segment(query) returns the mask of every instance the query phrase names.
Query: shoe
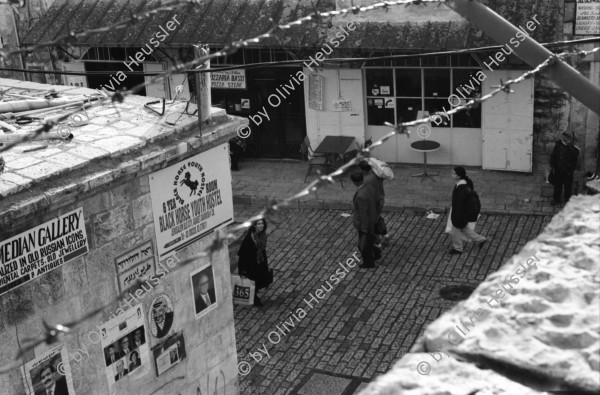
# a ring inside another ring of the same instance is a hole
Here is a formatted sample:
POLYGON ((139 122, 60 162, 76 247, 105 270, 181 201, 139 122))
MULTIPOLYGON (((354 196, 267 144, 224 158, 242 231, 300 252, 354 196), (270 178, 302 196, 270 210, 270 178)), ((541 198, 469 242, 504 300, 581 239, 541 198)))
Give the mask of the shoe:
POLYGON ((478 244, 478 248, 481 249, 483 246, 488 240, 489 239, 486 239, 482 241, 478 244))
POLYGON ((454 249, 451 249, 448 253, 452 255, 462 254, 462 251, 459 251, 453 248, 454 249))
POLYGON ((365 269, 375 268, 375 265, 367 265, 362 264, 358 266, 360 267, 358 268, 365 269))

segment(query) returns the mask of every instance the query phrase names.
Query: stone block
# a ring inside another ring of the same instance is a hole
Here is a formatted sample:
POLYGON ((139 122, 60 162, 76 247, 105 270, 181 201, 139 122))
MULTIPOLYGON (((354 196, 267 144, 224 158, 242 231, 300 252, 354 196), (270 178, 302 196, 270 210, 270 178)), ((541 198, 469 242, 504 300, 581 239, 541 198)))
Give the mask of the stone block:
POLYGON ((110 211, 100 214, 95 215, 94 220, 94 234, 91 236, 94 237, 96 246, 100 246, 112 240, 133 230, 133 219, 129 205, 123 205, 115 208, 110 211))
POLYGON ((140 228, 149 223, 153 222, 152 202, 151 201, 150 194, 146 194, 139 197, 132 202, 133 213, 134 223, 135 228, 140 228))
POLYGON ((3 318, 4 324, 7 326, 11 326, 16 325, 24 321, 34 313, 34 304, 32 294, 33 289, 36 283, 32 281, 3 295, 0 299, 0 303, 2 304, 3 318))

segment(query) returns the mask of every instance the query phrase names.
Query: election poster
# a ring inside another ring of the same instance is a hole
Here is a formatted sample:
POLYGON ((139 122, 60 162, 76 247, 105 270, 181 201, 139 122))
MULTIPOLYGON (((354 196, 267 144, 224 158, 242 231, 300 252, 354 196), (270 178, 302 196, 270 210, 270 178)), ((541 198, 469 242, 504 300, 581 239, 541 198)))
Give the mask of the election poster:
POLYGON ((149 175, 154 224, 159 262, 175 252, 211 234, 214 230, 225 226, 233 221, 233 210, 231 176, 229 165, 229 157, 228 144, 223 144, 149 175))
POLYGON ((150 351, 147 339, 144 317, 143 304, 138 304, 99 327, 102 333, 101 344, 104 356, 105 372, 107 378, 110 394, 123 393, 118 389, 127 380, 138 379, 148 373, 150 364, 150 351))
POLYGON ((26 394, 31 395, 44 395, 51 393, 54 395, 75 395, 71 372, 66 345, 63 343, 46 352, 39 357, 25 364, 21 369, 25 384, 26 394))
POLYGON ((6 240, 0 242, 0 296, 84 254, 89 251, 82 207, 6 240))
POLYGON ((156 273, 153 245, 151 239, 142 244, 115 258, 115 262, 119 280, 119 290, 122 292, 132 286, 137 280, 141 281, 148 280, 152 275, 156 273))
POLYGON ((183 334, 180 333, 172 336, 162 343, 153 348, 153 354, 155 361, 156 371, 156 375, 159 376, 168 370, 177 365, 186 357, 185 344, 183 334))

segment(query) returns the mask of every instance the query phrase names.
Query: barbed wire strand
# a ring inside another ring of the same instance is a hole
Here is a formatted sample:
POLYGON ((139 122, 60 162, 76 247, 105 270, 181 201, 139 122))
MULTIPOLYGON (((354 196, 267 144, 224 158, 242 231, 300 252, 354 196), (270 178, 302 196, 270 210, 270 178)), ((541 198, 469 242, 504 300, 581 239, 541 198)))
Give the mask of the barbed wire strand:
MULTIPOLYGON (((334 183, 334 178, 342 175, 353 166, 368 156, 373 149, 383 144, 395 135, 404 134, 410 137, 409 126, 431 122, 441 114, 453 114, 471 108, 488 100, 501 92, 512 93, 511 85, 520 83, 542 71, 553 63, 572 56, 583 58, 600 50, 600 46, 589 51, 567 52, 551 56, 532 70, 526 72, 517 78, 502 82, 491 92, 479 98, 474 98, 462 105, 443 113, 438 112, 426 118, 400 123, 396 125, 386 122, 385 125, 393 129, 368 147, 361 149, 353 159, 329 174, 321 175, 297 193, 278 202, 274 201, 257 214, 249 218, 241 224, 231 227, 227 233, 215 232, 215 237, 206 249, 178 263, 176 271, 202 258, 208 257, 212 261, 213 255, 226 245, 241 239, 244 233, 234 234, 249 228, 256 221, 262 219, 273 219, 281 208, 288 206, 294 201, 315 192, 322 186, 334 183)), ((31 337, 23 340, 29 343, 21 349, 13 362, 0 368, 0 374, 8 372, 23 363, 22 357, 26 352, 43 343, 50 345, 57 342, 61 334, 69 333, 81 323, 113 306, 116 302, 127 296, 132 290, 140 289, 141 282, 139 278, 133 286, 117 295, 111 301, 100 307, 69 323, 51 325, 43 321, 45 332, 36 337, 31 337)), ((53 127, 48 122, 43 128, 53 127)), ((406 4, 406 1, 402 1, 393 3, 406 4)), ((311 20, 305 17, 300 20, 311 20)), ((98 99, 99 102, 107 99, 98 99)))

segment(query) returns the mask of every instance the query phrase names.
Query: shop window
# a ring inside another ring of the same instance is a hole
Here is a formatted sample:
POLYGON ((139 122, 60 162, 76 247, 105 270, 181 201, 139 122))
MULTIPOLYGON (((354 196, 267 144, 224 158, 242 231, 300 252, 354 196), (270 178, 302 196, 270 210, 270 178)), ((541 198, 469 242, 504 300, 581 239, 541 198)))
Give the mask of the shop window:
POLYGON ((420 98, 422 96, 421 85, 421 69, 416 68, 412 69, 406 69, 396 69, 396 88, 397 96, 404 97, 416 97, 420 98))
POLYGON ((394 123, 394 117, 393 98, 375 97, 367 97, 367 116, 369 121, 369 125, 381 126, 385 124, 385 122, 394 123))
POLYGON ((434 97, 447 98, 450 94, 450 69, 424 69, 424 85, 425 97, 434 97))
MULTIPOLYGON (((470 98, 481 97, 481 83, 477 78, 478 69, 453 69, 453 94, 460 98, 460 103, 458 103, 455 96, 452 97, 453 101, 453 106, 465 104, 470 98)), ((476 128, 481 128, 481 106, 465 110, 453 115, 453 127, 476 128)))
POLYGON ((407 122, 413 121, 417 119, 418 112, 421 108, 421 98, 411 98, 413 99, 405 98, 397 98, 397 113, 398 119, 396 123, 407 122))
POLYGON ((393 87, 393 69, 367 69, 366 75, 367 77, 367 96, 394 96, 393 87))

